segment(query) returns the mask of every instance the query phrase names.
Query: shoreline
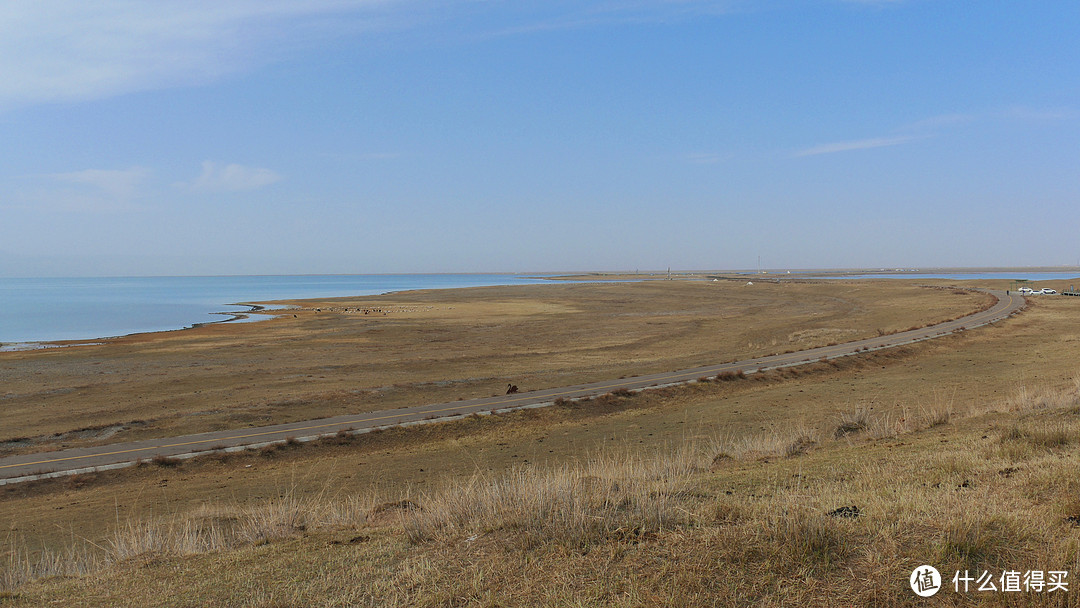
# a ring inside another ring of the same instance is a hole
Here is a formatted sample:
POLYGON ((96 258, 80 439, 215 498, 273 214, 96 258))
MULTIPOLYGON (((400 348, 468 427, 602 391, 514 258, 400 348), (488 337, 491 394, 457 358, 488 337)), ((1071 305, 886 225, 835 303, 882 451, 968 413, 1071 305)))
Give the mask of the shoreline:
POLYGON ((226 315, 230 318, 195 323, 172 329, 163 329, 147 331, 139 331, 123 334, 86 339, 0 342, 0 353, 9 352, 22 352, 83 346, 96 346, 105 345, 110 341, 135 336, 169 333, 228 323, 256 322, 273 319, 278 315, 270 314, 263 318, 251 319, 252 315, 264 311, 276 310, 265 303, 260 304, 250 303, 233 303, 226 306, 248 306, 250 310, 229 312, 225 311, 206 313, 212 315, 226 315))
MULTIPOLYGON (((33 351, 81 346, 102 345, 124 338, 169 333, 218 325, 268 321, 280 316, 271 311, 329 299, 388 296, 405 291, 456 290, 482 286, 505 286, 539 284, 564 284, 576 282, 659 281, 668 279, 667 273, 658 271, 635 274, 623 273, 612 271, 557 275, 543 273, 534 275, 493 273, 421 274, 408 276, 489 276, 511 277, 536 283, 501 283, 486 285, 407 287, 370 294, 345 293, 340 295, 241 301, 222 305, 249 308, 241 311, 212 311, 204 314, 228 316, 228 318, 196 322, 168 328, 133 331, 95 337, 0 341, 0 353, 33 351)), ((895 280, 899 279, 954 280, 1010 280, 1005 277, 986 278, 981 275, 1010 273, 1025 274, 1071 274, 1080 282, 1080 267, 1055 267, 942 268, 910 270, 848 269, 814 270, 770 271, 759 273, 751 271, 672 271, 670 280, 708 280, 740 281, 758 278, 763 281, 776 282, 830 280, 849 278, 853 280, 895 280), (955 275, 970 275, 971 279, 937 276, 946 274, 955 275)), ((1034 281, 1067 281, 1073 279, 1054 277, 1034 277, 1034 281)), ((326 275, 265 275, 273 277, 313 277, 326 275)), ((379 277, 403 275, 328 275, 335 276, 379 277)))
POLYGON ((503 395, 444 402, 423 403, 398 409, 302 420, 291 423, 247 427, 89 448, 17 455, 0 459, 0 468, 5 478, 0 484, 41 479, 43 474, 70 472, 98 466, 111 467, 123 463, 134 464, 147 458, 194 457, 205 451, 202 447, 219 446, 223 449, 270 442, 309 441, 345 433, 364 433, 396 426, 463 418, 468 415, 499 413, 514 410, 553 406, 567 400, 593 399, 607 393, 635 392, 686 384, 706 378, 730 378, 816 363, 909 345, 989 325, 1011 317, 1026 306, 1025 298, 1008 296, 999 291, 979 289, 994 298, 993 304, 976 312, 953 319, 886 335, 873 336, 852 341, 725 362, 716 361, 668 372, 612 378, 503 395))
POLYGON ((189 331, 174 331, 125 337, 91 349, 53 349, 3 354, 8 439, 36 436, 56 447, 195 433, 219 428, 304 420, 364 411, 388 410, 421 402, 449 402, 502 394, 513 384, 527 391, 586 383, 600 379, 692 368, 713 361, 733 361, 895 333, 983 308, 987 299, 962 290, 926 289, 908 281, 870 281, 833 285, 817 282, 747 288, 732 282, 687 281, 670 283, 591 283, 403 292, 393 296, 317 301, 256 327, 219 323, 189 331), (50 411, 66 412, 59 421, 45 413, 50 411))
MULTIPOLYGON (((483 286, 506 286, 518 284, 545 284, 549 281, 520 274, 448 273, 444 274, 386 275, 251 275, 196 277, 113 277, 28 279, 24 278, 0 278, 0 289, 7 280, 15 287, 10 291, 21 296, 24 302, 15 301, 15 311, 22 309, 33 319, 35 310, 40 311, 23 336, 0 338, 0 352, 62 347, 162 332, 172 332, 212 325, 257 321, 251 315, 270 311, 280 302, 389 295, 397 292, 427 289, 454 289, 483 286), (82 315, 86 307, 101 310, 103 303, 116 309, 105 317, 106 323, 90 323, 85 327, 57 331, 48 325, 53 317, 82 315), (143 322, 149 329, 129 329, 141 323, 123 323, 132 316, 114 312, 135 307, 134 312, 143 314, 156 308, 174 305, 178 308, 170 313, 172 319, 162 321, 155 319, 143 322), (50 284, 48 288, 23 296, 20 283, 34 281, 50 284), (55 337, 25 337, 36 327, 45 328, 44 333, 53 333, 55 337), (207 315, 230 315, 228 319, 202 320, 207 315), (243 306, 250 310, 228 311, 219 310, 231 306, 243 306), (196 291, 197 299, 187 297, 190 291, 196 291), (162 289, 174 298, 160 296, 162 289), (99 298, 86 298, 86 291, 99 298)), ((20 327, 17 311, 11 318, 15 327, 20 327)))
MULTIPOLYGON (((699 278, 740 279, 756 276, 773 278, 808 279, 842 277, 859 277, 867 275, 917 279, 949 278, 940 275, 967 275, 975 277, 991 274, 1066 275, 1080 281, 1080 267, 1069 266, 1009 267, 1008 266, 979 268, 965 267, 895 268, 802 269, 792 268, 775 268, 728 270, 670 270, 671 278, 699 278)), ((620 277, 637 278, 641 280, 664 280, 668 274, 667 270, 633 271, 599 271, 550 275, 545 278, 553 280, 569 280, 586 278, 592 280, 610 280, 620 277)), ((1065 280, 1054 277, 1044 280, 1065 280)))

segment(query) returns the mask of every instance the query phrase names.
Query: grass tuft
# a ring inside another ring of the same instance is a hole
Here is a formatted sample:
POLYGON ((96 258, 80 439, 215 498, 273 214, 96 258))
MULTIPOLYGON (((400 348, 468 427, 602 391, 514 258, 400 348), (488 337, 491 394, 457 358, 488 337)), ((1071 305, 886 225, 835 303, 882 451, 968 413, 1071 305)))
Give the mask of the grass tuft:
POLYGON ((174 458, 161 455, 156 455, 149 461, 153 464, 162 468, 172 468, 177 467, 181 464, 181 460, 174 458))
POLYGON ((1026 424, 1015 424, 1002 433, 1000 441, 1004 443, 1015 442, 1022 443, 1037 449, 1050 450, 1065 448, 1075 443, 1077 439, 1073 425, 1058 421, 1038 425, 1026 424))
POLYGON ((865 430, 871 426, 871 415, 869 410, 865 408, 858 408, 858 409, 840 414, 838 423, 833 433, 834 438, 838 439, 865 430))
POLYGON ((948 564, 962 564, 964 568, 976 569, 984 567, 1005 565, 1008 561, 1008 555, 1023 543, 1018 527, 1009 519, 1002 515, 979 517, 968 514, 959 514, 959 516, 944 524, 943 534, 937 544, 938 562, 948 564))
POLYGON ((597 458, 580 467, 562 467, 545 470, 522 467, 496 479, 478 475, 437 493, 427 494, 420 498, 421 509, 410 509, 403 513, 404 528, 409 540, 415 543, 493 532, 513 532, 513 541, 525 547, 551 542, 579 550, 606 539, 623 538, 629 530, 636 537, 656 533, 686 523, 688 515, 677 507, 676 495, 686 488, 696 467, 695 457, 686 454, 649 459, 630 457, 625 459, 597 458))

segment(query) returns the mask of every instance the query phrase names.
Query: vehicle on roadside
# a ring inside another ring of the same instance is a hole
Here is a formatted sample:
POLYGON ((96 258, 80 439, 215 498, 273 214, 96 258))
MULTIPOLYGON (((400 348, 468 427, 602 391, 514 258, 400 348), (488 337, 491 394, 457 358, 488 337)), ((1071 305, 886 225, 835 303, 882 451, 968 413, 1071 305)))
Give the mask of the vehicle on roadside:
POLYGON ((1056 290, 1049 288, 1044 288, 1038 293, 1046 295, 1055 295, 1058 293, 1056 290))
POLYGON ((1022 287, 1018 289, 1018 293, 1021 295, 1031 295, 1035 293, 1036 292, 1032 289, 1027 287, 1022 287))

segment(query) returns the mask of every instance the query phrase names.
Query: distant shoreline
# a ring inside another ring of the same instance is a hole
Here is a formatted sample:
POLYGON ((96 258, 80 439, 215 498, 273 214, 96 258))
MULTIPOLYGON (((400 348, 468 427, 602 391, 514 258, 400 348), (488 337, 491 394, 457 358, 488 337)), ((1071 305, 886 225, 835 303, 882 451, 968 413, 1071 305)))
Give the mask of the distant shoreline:
POLYGON ((5 294, 5 306, 0 311, 0 350, 12 350, 12 344, 27 349, 33 344, 77 343, 165 331, 176 331, 199 326, 250 321, 258 306, 279 301, 372 295, 420 289, 450 289, 473 286, 545 283, 541 280, 506 274, 431 274, 427 275, 284 275, 209 277, 104 277, 82 278, 0 278, 0 293, 5 294), (229 310, 240 305, 245 310, 229 310))
POLYGON ((954 280, 1006 280, 1021 279, 1035 275, 1054 275, 1050 276, 1035 276, 1028 280, 1080 280, 1080 267, 991 267, 987 268, 872 269, 831 269, 827 270, 789 269, 777 270, 771 269, 758 271, 742 270, 711 271, 707 270, 677 271, 596 272, 548 276, 543 278, 556 281, 573 280, 592 280, 599 281, 632 280, 694 279, 711 279, 744 280, 758 278, 772 280, 805 280, 851 278, 856 279, 931 279, 954 280))
MULTIPOLYGON (((929 269, 799 269, 779 271, 671 271, 670 278, 684 280, 808 280, 838 278, 931 279, 964 280, 940 275, 956 275, 973 279, 1006 280, 1021 278, 1016 276, 987 277, 986 275, 1027 275, 1052 274, 1057 276, 1031 277, 1036 280, 1061 281, 1075 280, 1080 283, 1080 267, 1038 267, 943 268, 929 269)), ((353 287, 343 287, 337 296, 318 295, 280 298, 272 296, 248 298, 241 304, 222 304, 218 306, 243 306, 250 309, 242 311, 214 311, 208 307, 204 314, 227 315, 227 318, 204 321, 177 321, 174 326, 149 329, 102 331, 87 330, 80 336, 33 339, 15 337, 0 341, 0 352, 4 352, 85 345, 130 336, 186 330, 204 326, 246 322, 274 318, 274 314, 259 315, 275 302, 315 300, 328 298, 386 294, 416 289, 457 289, 483 285, 464 283, 459 285, 433 284, 398 285, 388 283, 374 289, 374 293, 359 293, 353 287), (98 337, 85 337, 98 332, 98 337)), ((662 280, 669 276, 666 270, 628 272, 606 271, 559 274, 511 274, 495 273, 484 275, 473 273, 454 275, 332 275, 336 277, 353 276, 358 278, 431 277, 499 277, 492 284, 503 285, 557 283, 576 281, 588 282, 662 280), (519 279, 521 283, 503 282, 508 277, 519 279)), ((209 278, 215 281, 252 280, 249 276, 209 278)), ((76 304, 69 309, 55 314, 77 314, 81 312, 76 304)), ((321 275, 267 275, 308 279, 321 275)), ((162 278, 128 278, 127 281, 158 280, 162 278)), ((110 279, 70 279, 81 282, 110 279)), ((174 280, 188 282, 192 277, 181 277, 174 280)), ((63 282, 68 279, 41 279, 63 282)), ((60 295, 54 294, 52 299, 60 299, 60 295)))
MULTIPOLYGON (((764 268, 759 270, 749 269, 673 269, 669 272, 673 275, 744 275, 765 274, 834 275, 886 274, 907 275, 1011 273, 1074 273, 1080 278, 1080 266, 997 266, 993 267, 933 267, 885 268, 877 267, 855 268, 764 268)), ((536 273, 530 276, 567 277, 618 276, 651 276, 665 274, 669 271, 665 269, 649 269, 632 271, 589 271, 558 273, 536 273)))

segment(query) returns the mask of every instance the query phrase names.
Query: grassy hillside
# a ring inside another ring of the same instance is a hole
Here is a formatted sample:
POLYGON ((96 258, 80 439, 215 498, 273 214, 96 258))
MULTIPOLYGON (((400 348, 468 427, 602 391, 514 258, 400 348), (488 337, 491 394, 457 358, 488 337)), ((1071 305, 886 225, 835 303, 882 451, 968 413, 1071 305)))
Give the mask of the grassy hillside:
POLYGON ((720 380, 508 414, 204 459, 0 488, 0 522, 8 522, 0 552, 0 606, 385 606, 894 605, 1077 605, 1075 593, 952 592, 953 572, 1080 571, 1080 468, 1080 402, 1075 353, 1080 331, 1075 298, 1053 298, 1036 301, 1023 314, 1001 324, 914 346, 747 378, 720 380), (917 599, 907 584, 913 568, 933 564, 944 574, 946 588, 930 601, 917 599))
MULTIPOLYGON (((1074 473, 1080 469, 1080 382, 1066 390, 1027 394, 965 410, 932 408, 903 419, 857 409, 837 418, 827 433, 806 428, 738 438, 720 436, 642 455, 618 447, 568 466, 524 466, 494 475, 481 473, 430 491, 373 492, 348 496, 285 494, 258 505, 238 508, 223 502, 184 513, 122 525, 104 545, 42 556, 19 550, 10 555, 4 581, 9 605, 133 606, 504 605, 921 605, 906 583, 912 569, 927 562, 950 578, 954 571, 1057 570, 1080 572, 1080 483, 1074 473)), ((995 605, 1069 605, 1074 593, 955 593, 948 582, 936 601, 948 606, 975 599, 995 605)))

